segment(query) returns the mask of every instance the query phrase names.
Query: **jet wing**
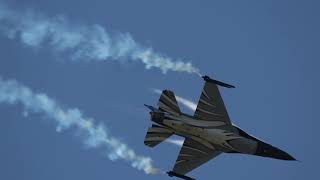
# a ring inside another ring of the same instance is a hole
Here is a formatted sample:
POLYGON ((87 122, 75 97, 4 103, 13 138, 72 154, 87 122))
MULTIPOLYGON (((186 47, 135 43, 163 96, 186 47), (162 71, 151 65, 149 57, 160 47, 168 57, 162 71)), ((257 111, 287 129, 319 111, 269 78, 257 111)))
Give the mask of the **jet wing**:
POLYGON ((212 82, 208 81, 206 81, 201 95, 194 115, 195 118, 200 119, 206 121, 218 121, 223 122, 220 124, 231 125, 231 123, 226 109, 218 88, 216 84, 212 82))
POLYGON ((196 168, 205 163, 211 159, 221 154, 221 151, 218 151, 210 148, 189 138, 186 138, 182 147, 180 151, 180 153, 176 161, 175 165, 173 169, 173 172, 180 175, 184 175, 189 172, 196 168))

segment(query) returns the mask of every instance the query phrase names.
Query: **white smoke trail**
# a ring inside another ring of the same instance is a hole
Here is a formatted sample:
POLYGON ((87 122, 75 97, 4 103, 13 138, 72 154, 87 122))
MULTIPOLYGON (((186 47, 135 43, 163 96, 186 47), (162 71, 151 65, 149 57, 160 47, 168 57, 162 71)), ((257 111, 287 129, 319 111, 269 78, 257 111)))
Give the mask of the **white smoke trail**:
POLYGON ((57 54, 69 55, 75 61, 83 60, 90 61, 105 61, 112 60, 121 61, 124 59, 129 59, 135 61, 141 61, 147 70, 153 67, 159 68, 164 74, 168 71, 184 72, 200 74, 198 69, 193 66, 190 62, 186 63, 180 60, 175 61, 168 57, 156 52, 151 47, 146 47, 136 42, 129 33, 124 33, 112 34, 107 32, 106 29, 99 25, 95 25, 89 26, 70 23, 64 16, 48 17, 33 11, 19 12, 12 10, 4 4, 0 2, 0 31, 5 34, 8 38, 20 40, 23 44, 33 48, 49 47, 57 54))
POLYGON ((177 101, 181 103, 188 108, 193 111, 195 111, 197 107, 197 104, 196 104, 190 100, 184 98, 179 96, 176 96, 177 101))
POLYGON ((151 158, 138 155, 127 145, 116 138, 111 136, 105 129, 103 124, 95 124, 94 118, 84 117, 82 113, 79 109, 75 108, 66 109, 61 106, 54 100, 42 93, 34 93, 27 87, 14 80, 3 80, 0 76, 0 103, 4 103, 12 105, 18 104, 22 104, 26 110, 26 112, 41 113, 56 123, 58 132, 72 127, 76 129, 80 132, 83 141, 87 147, 94 148, 104 148, 108 154, 108 158, 113 161, 119 159, 129 162, 131 166, 139 170, 143 170, 147 174, 152 174, 161 173, 161 171, 153 166, 151 158))
MULTIPOLYGON (((187 107, 188 108, 193 111, 195 111, 197 107, 197 104, 192 101, 182 97, 178 96, 175 93, 176 100, 180 103, 187 107)), ((163 92, 159 89, 152 89, 154 93, 160 94, 163 92)))
POLYGON ((166 139, 165 142, 173 144, 178 146, 182 146, 184 142, 184 140, 180 139, 166 139))

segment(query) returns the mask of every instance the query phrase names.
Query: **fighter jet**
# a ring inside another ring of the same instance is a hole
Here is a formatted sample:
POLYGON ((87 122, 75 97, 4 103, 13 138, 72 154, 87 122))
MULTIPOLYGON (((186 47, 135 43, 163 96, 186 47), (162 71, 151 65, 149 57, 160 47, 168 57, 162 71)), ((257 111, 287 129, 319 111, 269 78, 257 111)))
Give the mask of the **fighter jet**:
POLYGON ((144 105, 150 109, 150 121, 154 122, 147 132, 144 142, 144 144, 150 147, 154 147, 165 140, 169 137, 174 134, 185 138, 184 142, 172 171, 167 172, 168 175, 188 180, 193 180, 193 178, 186 176, 186 174, 210 160, 216 157, 222 153, 236 153, 247 154, 266 157, 283 160, 296 160, 292 156, 285 152, 250 135, 233 124, 231 122, 217 85, 228 88, 234 88, 234 86, 212 79, 207 76, 203 76, 205 83, 197 107, 193 116, 181 112, 177 103, 174 93, 169 90, 163 90, 158 103, 158 108, 152 106, 144 105))

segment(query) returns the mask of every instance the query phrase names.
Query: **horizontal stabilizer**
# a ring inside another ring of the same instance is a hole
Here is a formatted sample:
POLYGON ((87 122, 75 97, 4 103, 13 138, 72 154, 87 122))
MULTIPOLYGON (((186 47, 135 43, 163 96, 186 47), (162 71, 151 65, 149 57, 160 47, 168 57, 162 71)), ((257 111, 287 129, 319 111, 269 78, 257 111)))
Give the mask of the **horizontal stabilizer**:
POLYGON ((152 127, 148 129, 144 142, 144 144, 150 147, 154 147, 162 142, 172 135, 173 133, 172 131, 163 127, 155 125, 152 125, 152 127))
POLYGON ((174 94, 172 91, 168 90, 163 90, 158 103, 159 106, 159 110, 172 114, 181 114, 181 112, 180 110, 174 94))

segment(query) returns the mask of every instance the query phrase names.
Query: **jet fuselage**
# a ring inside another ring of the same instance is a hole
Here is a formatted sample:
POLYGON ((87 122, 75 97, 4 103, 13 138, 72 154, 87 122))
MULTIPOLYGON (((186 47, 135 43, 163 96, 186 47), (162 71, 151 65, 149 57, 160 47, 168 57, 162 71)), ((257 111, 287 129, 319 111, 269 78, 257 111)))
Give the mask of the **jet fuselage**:
POLYGON ((239 153, 255 155, 285 160, 296 160, 287 153, 260 140, 246 133, 242 130, 234 125, 228 126, 222 122, 214 121, 210 121, 210 122, 199 119, 197 119, 192 116, 183 113, 179 114, 171 114, 164 112, 154 112, 150 112, 152 121, 170 130, 175 134, 186 138, 190 138, 202 144, 211 149, 216 150, 227 153, 239 153))

